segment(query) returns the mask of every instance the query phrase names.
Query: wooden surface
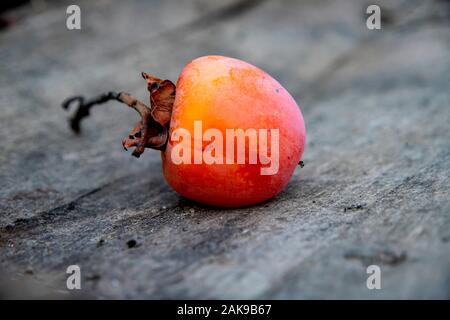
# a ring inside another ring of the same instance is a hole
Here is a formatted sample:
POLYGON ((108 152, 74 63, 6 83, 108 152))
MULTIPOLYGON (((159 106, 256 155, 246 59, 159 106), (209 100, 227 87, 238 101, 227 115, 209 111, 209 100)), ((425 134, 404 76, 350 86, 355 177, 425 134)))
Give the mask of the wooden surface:
POLYGON ((82 31, 68 31, 65 27, 65 2, 47 2, 47 7, 23 8, 19 23, 0 33, 0 188, 0 293, 1 297, 114 298, 420 298, 450 298, 450 7, 447 1, 382 1, 383 30, 367 30, 365 8, 362 1, 199 1, 155 1, 81 1, 82 31), (302 108, 307 128, 307 145, 303 160, 307 166, 298 168, 286 190, 270 202, 243 209, 227 210, 211 209, 181 198, 164 183, 158 152, 147 151, 139 161, 123 150, 120 142, 137 119, 136 114, 112 103, 96 109, 78 138, 68 130, 65 112, 60 107, 61 100, 73 94, 93 95, 108 90, 126 90, 147 101, 146 88, 139 74, 143 70, 175 81, 182 67, 191 59, 208 54, 220 54, 243 59, 269 72, 289 90, 302 108), (66 267, 77 263, 82 269, 82 291, 69 292, 66 288, 66 267), (366 289, 366 266, 377 263, 382 270, 382 290, 366 289), (136 247, 129 248, 129 240, 136 240, 136 247))

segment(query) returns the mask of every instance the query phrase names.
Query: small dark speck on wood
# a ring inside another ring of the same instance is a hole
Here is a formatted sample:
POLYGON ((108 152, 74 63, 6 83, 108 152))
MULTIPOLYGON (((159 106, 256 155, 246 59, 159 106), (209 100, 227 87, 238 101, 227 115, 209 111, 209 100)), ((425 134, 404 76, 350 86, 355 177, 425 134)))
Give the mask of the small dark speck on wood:
POLYGON ((137 246, 137 241, 133 239, 132 239, 128 241, 127 240, 127 244, 128 248, 133 248, 137 246))
POLYGON ((100 239, 97 243, 97 247, 99 247, 104 246, 102 245, 106 242, 105 241, 104 239, 100 239))
POLYGON ((97 274, 96 274, 86 277, 86 280, 89 281, 97 281, 101 279, 101 276, 97 274))
POLYGON ((351 211, 361 210, 365 208, 364 207, 362 204, 357 204, 359 205, 354 205, 348 206, 344 208, 344 212, 351 211))

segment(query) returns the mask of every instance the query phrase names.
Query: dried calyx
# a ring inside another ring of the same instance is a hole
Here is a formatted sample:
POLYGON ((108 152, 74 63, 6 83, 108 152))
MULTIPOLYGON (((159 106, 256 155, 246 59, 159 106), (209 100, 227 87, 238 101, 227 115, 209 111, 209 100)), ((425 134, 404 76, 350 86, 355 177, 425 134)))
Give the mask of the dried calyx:
POLYGON ((71 129, 76 133, 80 133, 80 124, 81 120, 89 115, 89 110, 95 105, 106 103, 107 101, 116 100, 136 110, 141 115, 141 121, 137 122, 127 138, 122 141, 123 146, 126 150, 131 147, 136 147, 131 155, 138 157, 144 152, 145 148, 150 148, 158 150, 164 150, 167 144, 169 127, 173 104, 175 99, 176 87, 170 80, 163 80, 146 73, 142 72, 142 77, 146 80, 150 96, 150 108, 146 105, 129 94, 124 92, 108 92, 92 99, 88 100, 81 96, 72 97, 63 102, 62 107, 69 110, 70 105, 74 103, 78 103, 78 108, 70 120, 71 129))

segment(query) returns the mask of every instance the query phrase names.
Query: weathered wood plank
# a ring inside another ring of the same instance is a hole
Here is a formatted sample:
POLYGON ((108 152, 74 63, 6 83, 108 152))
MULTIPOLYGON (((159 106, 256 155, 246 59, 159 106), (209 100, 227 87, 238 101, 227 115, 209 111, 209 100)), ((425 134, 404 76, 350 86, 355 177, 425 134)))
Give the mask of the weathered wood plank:
MULTIPOLYGON (((95 297, 212 298, 449 298, 450 162, 450 70, 448 21, 435 14, 449 8, 442 2, 406 8, 390 3, 390 23, 380 32, 366 30, 362 6, 357 1, 279 2, 262 0, 241 14, 202 19, 183 28, 173 23, 153 34, 140 34, 148 25, 137 18, 145 13, 141 1, 122 8, 142 24, 134 31, 127 20, 112 25, 119 38, 118 42, 96 18, 91 31, 75 35, 44 24, 38 37, 49 46, 39 46, 29 60, 26 54, 41 41, 21 42, 0 49, 2 60, 1 101, 1 144, 0 267, 19 278, 19 285, 41 286, 44 282, 47 288, 31 293, 71 297, 65 290, 65 268, 74 262, 82 266, 84 278, 82 295, 95 297), (210 209, 178 197, 164 183, 157 154, 145 153, 146 175, 121 148, 120 139, 126 135, 136 116, 113 106, 96 109, 94 117, 85 123, 85 132, 79 139, 69 133, 58 104, 66 96, 80 92, 91 94, 118 87, 146 96, 138 71, 146 70, 175 79, 185 61, 204 54, 228 54, 252 62, 275 76, 298 98, 306 119, 308 144, 305 156, 306 167, 297 171, 287 190, 275 199, 259 206, 235 210, 210 209), (379 263, 383 272, 383 290, 366 290, 366 265, 379 263), (137 246, 129 249, 126 242, 136 240, 137 246)), ((0 36, 1 43, 25 36, 31 26, 47 19, 40 16, 0 36)), ((172 17, 174 5, 164 3, 162 11, 172 17)), ((102 8, 92 7, 91 17, 104 15, 102 8)), ((107 9, 117 20, 122 18, 115 10, 107 9)), ((163 16, 154 22, 157 27, 164 23, 163 16)))

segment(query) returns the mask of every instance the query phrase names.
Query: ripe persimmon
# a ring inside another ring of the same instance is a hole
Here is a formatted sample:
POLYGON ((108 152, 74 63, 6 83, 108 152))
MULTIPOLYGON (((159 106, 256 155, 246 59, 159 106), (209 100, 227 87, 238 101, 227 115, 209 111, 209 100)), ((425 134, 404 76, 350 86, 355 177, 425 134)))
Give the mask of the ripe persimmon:
POLYGON ((259 203, 273 197, 285 188, 302 156, 305 142, 305 126, 301 110, 289 93, 272 77, 260 69, 241 60, 220 56, 206 56, 195 59, 186 65, 179 76, 176 87, 170 80, 163 80, 143 72, 150 94, 150 108, 127 93, 109 92, 89 101, 77 96, 67 100, 62 106, 67 109, 71 103, 78 101, 79 108, 71 120, 72 130, 79 132, 80 120, 88 115, 91 106, 115 99, 139 111, 142 119, 135 125, 128 138, 123 141, 124 149, 135 147, 132 155, 139 157, 147 147, 161 151, 163 171, 166 180, 173 189, 183 196, 201 203, 224 207, 237 207, 259 203))

